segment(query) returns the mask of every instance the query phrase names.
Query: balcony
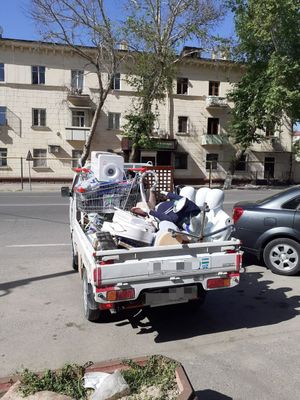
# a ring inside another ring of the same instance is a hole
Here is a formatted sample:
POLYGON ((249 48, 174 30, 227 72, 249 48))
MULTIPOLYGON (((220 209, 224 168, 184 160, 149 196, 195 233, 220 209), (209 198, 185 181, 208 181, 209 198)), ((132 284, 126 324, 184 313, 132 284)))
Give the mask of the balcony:
POLYGON ((90 95, 82 93, 82 89, 79 89, 71 88, 68 93, 67 98, 74 106, 79 107, 88 107, 92 108, 92 104, 91 100, 90 95))
POLYGON ((202 136, 202 144, 203 146, 210 145, 226 145, 230 144, 228 136, 222 134, 218 135, 206 134, 202 136))
POLYGON ((77 128, 73 127, 71 128, 66 128, 66 140, 69 141, 85 141, 90 130, 90 128, 89 127, 83 128, 84 127, 77 128))
POLYGON ((208 96, 206 99, 206 108, 224 108, 228 107, 228 102, 226 97, 212 96, 208 96))

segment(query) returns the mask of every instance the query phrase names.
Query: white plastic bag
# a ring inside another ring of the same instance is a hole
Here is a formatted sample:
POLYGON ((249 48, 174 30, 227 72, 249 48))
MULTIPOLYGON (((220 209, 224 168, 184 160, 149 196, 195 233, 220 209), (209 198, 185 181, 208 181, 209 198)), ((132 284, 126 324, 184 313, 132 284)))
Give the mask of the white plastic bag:
POLYGON ((86 372, 84 376, 84 388, 88 388, 95 389, 99 387, 102 383, 105 378, 110 375, 108 373, 100 372, 86 372))
POLYGON ((130 388, 121 374, 120 371, 116 371, 112 374, 108 374, 94 392, 91 397, 91 400, 115 400, 120 398, 130 393, 130 388))

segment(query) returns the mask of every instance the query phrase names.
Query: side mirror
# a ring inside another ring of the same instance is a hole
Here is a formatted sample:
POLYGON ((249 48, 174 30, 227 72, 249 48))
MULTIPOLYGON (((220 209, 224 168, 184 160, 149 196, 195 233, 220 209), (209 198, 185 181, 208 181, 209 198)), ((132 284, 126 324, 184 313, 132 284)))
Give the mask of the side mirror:
POLYGON ((64 197, 68 197, 72 196, 72 193, 70 192, 70 188, 66 186, 62 187, 61 188, 61 196, 64 197))

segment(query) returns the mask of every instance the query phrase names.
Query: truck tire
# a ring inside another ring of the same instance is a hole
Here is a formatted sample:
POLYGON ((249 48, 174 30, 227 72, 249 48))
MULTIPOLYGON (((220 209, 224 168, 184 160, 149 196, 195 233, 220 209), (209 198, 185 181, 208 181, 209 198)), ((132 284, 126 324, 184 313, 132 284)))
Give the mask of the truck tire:
POLYGON ((72 267, 74 271, 78 271, 78 254, 74 254, 74 250, 72 245, 72 267))
POLYGON ((84 268, 83 273, 83 299, 84 313, 85 317, 88 321, 95 322, 99 320, 100 318, 101 311, 100 311, 97 303, 94 299, 93 291, 92 289, 92 285, 88 282, 86 270, 84 268))
POLYGON ((74 246, 72 238, 72 234, 71 236, 72 252, 72 267, 74 271, 78 271, 78 255, 79 254, 75 253, 74 246))
POLYGON ((263 258, 266 265, 273 273, 287 276, 294 275, 300 271, 300 244, 292 239, 286 238, 278 238, 273 240, 267 244, 263 251, 263 258))

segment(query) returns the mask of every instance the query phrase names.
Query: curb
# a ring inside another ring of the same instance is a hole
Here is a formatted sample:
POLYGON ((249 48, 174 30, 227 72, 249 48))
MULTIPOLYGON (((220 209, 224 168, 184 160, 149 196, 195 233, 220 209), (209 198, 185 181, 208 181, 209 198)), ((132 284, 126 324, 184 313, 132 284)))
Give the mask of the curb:
MULTIPOLYGON (((176 400, 197 400, 194 390, 188 377, 181 363, 177 363, 179 364, 175 371, 177 384, 180 391, 180 393, 176 400)), ((114 359, 110 360, 96 363, 86 369, 86 372, 104 372, 111 373, 118 369, 122 370, 130 368, 122 363, 122 359, 114 359)), ((8 377, 0 378, 0 398, 4 395, 7 390, 19 379, 19 375, 14 375, 8 377)), ((149 357, 140 357, 136 358, 131 359, 141 366, 145 365, 149 357)), ((177 361, 168 357, 164 357, 167 359, 173 361, 177 361)))

